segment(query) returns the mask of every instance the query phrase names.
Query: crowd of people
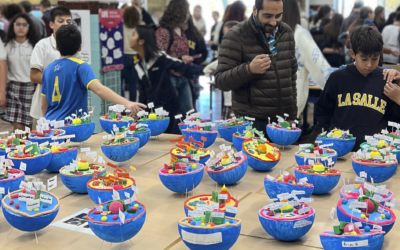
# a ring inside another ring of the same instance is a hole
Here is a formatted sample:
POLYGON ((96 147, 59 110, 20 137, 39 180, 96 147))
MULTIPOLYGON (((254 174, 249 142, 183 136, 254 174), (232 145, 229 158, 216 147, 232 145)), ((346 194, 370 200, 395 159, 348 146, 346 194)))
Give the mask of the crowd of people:
MULTIPOLYGON (((179 134, 178 121, 172 118, 177 114, 183 114, 183 119, 188 111, 196 108, 196 102, 200 95, 199 75, 214 75, 216 86, 223 91, 223 120, 232 114, 255 117, 254 127, 263 132, 267 123, 278 115, 288 114, 290 120, 298 119, 306 106, 308 95, 309 77, 324 90, 319 113, 328 112, 332 118, 333 108, 326 103, 336 90, 330 76, 336 68, 356 62, 354 67, 347 66, 348 75, 358 70, 368 70, 366 77, 376 71, 377 65, 398 64, 400 59, 400 8, 386 20, 384 8, 379 6, 374 10, 357 0, 350 15, 346 18, 336 12, 328 5, 321 6, 316 15, 307 19, 300 0, 256 0, 251 15, 246 17, 246 5, 241 1, 236 1, 227 6, 223 15, 215 11, 205 16, 200 5, 191 7, 187 0, 171 0, 159 21, 155 22, 148 12, 144 9, 140 0, 132 0, 132 6, 122 5, 124 13, 124 68, 121 72, 121 93, 116 94, 104 86, 98 81, 88 65, 79 60, 81 36, 71 24, 71 12, 63 7, 51 8, 49 0, 42 0, 40 8, 43 15, 40 20, 31 14, 32 7, 29 1, 3 6, 1 12, 4 19, 0 19, 0 34, 3 41, 0 45, 0 106, 6 107, 8 120, 13 123, 14 128, 34 127, 36 120, 43 116, 59 119, 78 106, 84 110, 86 103, 70 104, 77 98, 87 98, 87 89, 91 90, 108 101, 130 107, 134 112, 146 107, 143 103, 153 102, 156 107, 162 107, 168 111, 172 121, 166 132, 179 134), (211 18, 215 21, 210 31, 206 28, 205 18, 211 18), (357 43, 361 36, 372 40, 366 45, 357 43), (211 53, 213 60, 204 68, 203 64, 211 53), (129 90, 129 101, 123 98, 125 89, 129 90), (76 70, 75 78, 65 74, 72 70, 76 70), (326 92, 328 85, 331 92, 326 92), (358 68, 362 64, 364 69, 358 68)), ((376 98, 389 104, 388 97, 395 104, 400 87, 392 84, 376 98)), ((398 71, 379 71, 391 81, 400 79, 398 71)))

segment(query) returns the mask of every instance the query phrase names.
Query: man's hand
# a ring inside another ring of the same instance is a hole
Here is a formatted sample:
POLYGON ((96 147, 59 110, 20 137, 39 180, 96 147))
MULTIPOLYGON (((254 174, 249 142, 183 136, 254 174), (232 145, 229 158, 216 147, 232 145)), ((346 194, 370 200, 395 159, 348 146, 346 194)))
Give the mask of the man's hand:
POLYGON ((384 94, 399 105, 400 105, 400 88, 397 84, 387 83, 384 88, 384 94))
POLYGON ((256 56, 250 64, 249 66, 250 68, 250 72, 248 73, 257 74, 263 74, 270 68, 271 62, 271 61, 268 55, 264 54, 265 55, 260 55, 256 56))
POLYGON ((0 106, 2 107, 6 107, 6 94, 4 93, 0 93, 0 106))
POLYGON ((132 110, 131 111, 130 116, 132 117, 136 117, 136 114, 143 109, 147 108, 147 106, 141 103, 135 102, 129 102, 125 105, 126 109, 132 110))
POLYGON ((193 57, 185 55, 183 56, 182 57, 182 61, 186 63, 192 63, 194 61, 193 57))
POLYGON ((383 70, 383 76, 384 76, 383 80, 387 80, 387 83, 392 83, 394 81, 400 80, 400 72, 394 69, 387 69, 383 70))
POLYGON ((396 50, 392 50, 392 55, 397 56, 399 56, 400 54, 400 52, 396 50))

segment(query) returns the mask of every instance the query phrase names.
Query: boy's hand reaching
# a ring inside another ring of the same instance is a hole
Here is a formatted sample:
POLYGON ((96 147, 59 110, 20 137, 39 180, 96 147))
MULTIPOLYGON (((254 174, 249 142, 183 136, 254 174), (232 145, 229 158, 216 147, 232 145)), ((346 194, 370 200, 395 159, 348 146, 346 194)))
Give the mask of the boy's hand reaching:
POLYGON ((132 110, 131 111, 131 117, 136 117, 136 114, 143 109, 147 108, 147 106, 141 103, 135 102, 129 102, 125 105, 126 109, 132 110))
POLYGON ((393 84, 389 82, 385 84, 384 90, 384 94, 399 105, 400 105, 400 88, 397 84, 393 84))
POLYGON ((384 76, 383 80, 387 80, 387 83, 392 83, 394 81, 400 80, 400 72, 394 69, 384 69, 383 72, 383 76, 384 76))

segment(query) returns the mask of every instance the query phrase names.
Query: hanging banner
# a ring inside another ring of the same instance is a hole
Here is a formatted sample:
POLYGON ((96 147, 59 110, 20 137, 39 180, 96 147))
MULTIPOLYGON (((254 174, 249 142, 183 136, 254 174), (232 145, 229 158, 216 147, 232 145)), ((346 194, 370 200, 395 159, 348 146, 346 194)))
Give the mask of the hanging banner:
POLYGON ((124 61, 123 52, 123 10, 107 9, 100 9, 99 12, 100 39, 101 53, 102 68, 103 72, 113 71, 118 70, 122 70, 124 61))
POLYGON ((90 23, 90 11, 88 10, 71 10, 72 18, 72 19, 71 23, 77 27, 81 33, 82 39, 82 48, 80 52, 80 59, 85 62, 91 65, 91 41, 90 36, 91 32, 90 29, 90 25, 82 25, 85 23, 90 23))

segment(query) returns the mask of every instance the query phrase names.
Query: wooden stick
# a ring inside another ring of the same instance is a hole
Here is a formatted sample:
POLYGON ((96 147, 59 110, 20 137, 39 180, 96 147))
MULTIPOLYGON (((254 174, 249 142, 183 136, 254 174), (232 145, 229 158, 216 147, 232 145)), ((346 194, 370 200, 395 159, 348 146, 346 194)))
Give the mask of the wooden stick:
POLYGON ((14 227, 12 227, 9 233, 6 238, 7 239, 11 233, 13 231, 14 227))
POLYGON ((35 235, 37 244, 38 244, 38 240, 36 231, 35 230, 35 235))

